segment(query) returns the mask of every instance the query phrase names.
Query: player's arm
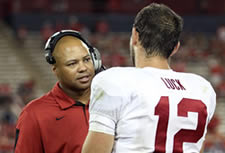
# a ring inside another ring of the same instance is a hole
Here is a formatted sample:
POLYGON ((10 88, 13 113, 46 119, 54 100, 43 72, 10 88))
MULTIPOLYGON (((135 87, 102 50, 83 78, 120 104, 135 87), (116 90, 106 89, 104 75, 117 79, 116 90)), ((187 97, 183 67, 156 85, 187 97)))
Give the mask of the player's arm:
POLYGON ((106 71, 101 73, 94 78, 92 82, 91 91, 91 95, 89 109, 90 116, 89 121, 89 131, 82 149, 82 153, 111 153, 113 148, 115 132, 116 132, 116 123, 117 125, 119 118, 120 120, 120 110, 122 109, 123 105, 123 101, 121 95, 121 88, 118 87, 117 83, 113 82, 114 80, 110 79, 108 75, 104 76, 106 71))
POLYGON ((42 146, 40 132, 39 126, 36 121, 32 114, 25 111, 23 111, 19 117, 16 129, 16 138, 14 150, 14 153, 43 153, 44 150, 42 146))
POLYGON ((82 153, 111 153, 114 141, 114 136, 109 134, 101 133, 99 132, 89 131, 86 139, 82 149, 82 153))

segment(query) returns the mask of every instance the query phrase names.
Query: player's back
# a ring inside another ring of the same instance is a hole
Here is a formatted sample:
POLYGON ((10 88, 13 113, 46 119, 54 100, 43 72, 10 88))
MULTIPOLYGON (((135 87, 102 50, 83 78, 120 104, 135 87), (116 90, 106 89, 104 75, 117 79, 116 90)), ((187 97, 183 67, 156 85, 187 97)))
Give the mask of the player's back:
POLYGON ((206 132, 207 125, 213 114, 215 109, 215 93, 209 82, 197 75, 185 73, 178 73, 171 70, 164 70, 152 68, 112 68, 107 72, 103 72, 99 78, 101 78, 104 90, 110 95, 116 97, 120 97, 120 102, 112 102, 108 100, 109 105, 114 108, 116 116, 115 141, 113 152, 124 153, 193 153, 197 153, 200 151, 206 132))

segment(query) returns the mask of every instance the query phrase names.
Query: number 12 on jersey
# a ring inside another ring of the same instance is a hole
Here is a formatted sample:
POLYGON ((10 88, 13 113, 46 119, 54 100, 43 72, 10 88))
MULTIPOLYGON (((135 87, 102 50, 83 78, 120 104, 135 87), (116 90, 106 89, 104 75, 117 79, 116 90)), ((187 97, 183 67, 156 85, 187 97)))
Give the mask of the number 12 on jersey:
MULTIPOLYGON (((177 112, 177 116, 180 117, 188 117, 188 112, 194 112, 198 113, 197 126, 198 127, 194 130, 184 129, 179 130, 174 136, 173 149, 173 153, 183 153, 183 147, 182 147, 184 142, 197 143, 199 139, 203 136, 207 118, 207 108, 205 104, 200 100, 191 99, 185 98, 183 98, 178 104, 177 112)), ((169 97, 167 96, 162 96, 159 101, 155 109, 155 115, 158 115, 159 117, 158 125, 157 126, 155 144, 155 149, 154 153, 165 153, 166 151, 166 147, 167 133, 169 117, 169 97)))

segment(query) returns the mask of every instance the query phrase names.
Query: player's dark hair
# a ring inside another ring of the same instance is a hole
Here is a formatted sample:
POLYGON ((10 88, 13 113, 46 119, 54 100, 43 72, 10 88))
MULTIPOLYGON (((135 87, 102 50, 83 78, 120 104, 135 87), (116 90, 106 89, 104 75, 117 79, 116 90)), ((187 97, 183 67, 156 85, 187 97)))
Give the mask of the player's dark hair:
POLYGON ((138 13, 136 17, 135 16, 134 26, 139 34, 139 40, 141 44, 146 51, 147 55, 151 56, 155 56, 158 55, 163 57, 168 58, 177 44, 179 40, 180 35, 183 28, 183 20, 181 17, 168 7, 162 4, 159 4, 153 3, 145 7, 138 13))

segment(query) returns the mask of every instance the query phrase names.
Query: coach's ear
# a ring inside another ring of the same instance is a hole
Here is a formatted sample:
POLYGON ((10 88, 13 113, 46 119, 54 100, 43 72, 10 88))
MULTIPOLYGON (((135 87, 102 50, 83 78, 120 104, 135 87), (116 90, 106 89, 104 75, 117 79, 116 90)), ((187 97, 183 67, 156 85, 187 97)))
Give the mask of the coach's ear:
POLYGON ((176 46, 175 46, 170 56, 170 57, 174 55, 179 49, 180 45, 180 41, 179 40, 176 46))
POLYGON ((53 70, 51 71, 55 73, 56 69, 56 65, 54 63, 51 68, 53 70))
POLYGON ((53 64, 51 68, 53 73, 54 73, 54 74, 58 79, 58 76, 57 65, 55 64, 53 64))

